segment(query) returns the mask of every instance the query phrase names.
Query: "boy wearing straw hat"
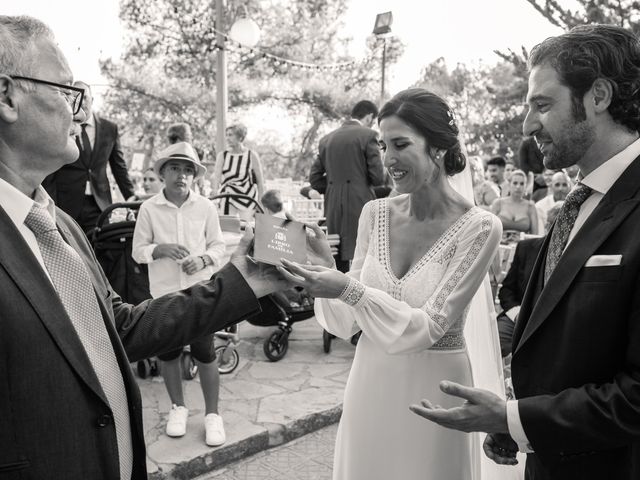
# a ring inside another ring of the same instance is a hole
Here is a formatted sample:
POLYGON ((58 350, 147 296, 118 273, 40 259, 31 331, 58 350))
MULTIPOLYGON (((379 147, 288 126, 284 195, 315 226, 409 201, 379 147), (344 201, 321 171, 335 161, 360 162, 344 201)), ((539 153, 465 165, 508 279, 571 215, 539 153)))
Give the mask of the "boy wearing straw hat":
MULTIPOLYGON (((178 142, 161 151, 153 169, 164 181, 163 191, 144 202, 140 209, 133 237, 132 257, 139 263, 148 263, 151 296, 155 298, 190 286, 200 281, 209 279, 220 266, 225 252, 225 245, 215 206, 206 198, 191 190, 194 181, 203 176, 206 171, 192 146, 185 142, 178 142)), ((219 375, 215 359, 214 338, 212 334, 194 341, 191 345, 191 353, 198 366, 205 405, 205 441, 208 446, 222 445, 226 439, 222 418, 218 413, 219 375)), ((186 433, 188 410, 185 405, 182 387, 180 360, 181 348, 158 356, 162 362, 161 370, 172 404, 166 427, 167 436, 180 437, 186 433)))

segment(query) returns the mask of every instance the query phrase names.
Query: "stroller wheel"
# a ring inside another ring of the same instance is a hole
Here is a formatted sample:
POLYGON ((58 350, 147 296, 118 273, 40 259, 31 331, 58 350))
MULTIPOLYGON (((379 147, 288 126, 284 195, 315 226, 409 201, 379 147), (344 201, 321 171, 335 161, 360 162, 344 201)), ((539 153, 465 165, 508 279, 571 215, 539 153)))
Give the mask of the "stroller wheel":
POLYGON ((184 351, 181 358, 182 375, 185 380, 190 380, 196 377, 198 371, 198 367, 195 362, 190 352, 184 351))
POLYGON ((275 362, 281 360, 285 355, 288 349, 288 340, 289 332, 279 329, 275 331, 265 340, 263 349, 266 356, 270 361, 275 362))
POLYGON ((227 345, 221 345, 215 348, 216 357, 216 361, 218 365, 218 370, 220 374, 228 374, 234 371, 237 367, 239 363, 239 355, 236 349, 227 345))
POLYGON ((143 359, 145 360, 139 360, 136 365, 138 374, 141 379, 146 379, 150 374, 151 376, 151 365, 149 360, 147 359, 143 359))
POLYGON ((330 353, 331 347, 331 342, 333 338, 336 338, 334 336, 325 330, 323 330, 323 349, 326 354, 330 353))

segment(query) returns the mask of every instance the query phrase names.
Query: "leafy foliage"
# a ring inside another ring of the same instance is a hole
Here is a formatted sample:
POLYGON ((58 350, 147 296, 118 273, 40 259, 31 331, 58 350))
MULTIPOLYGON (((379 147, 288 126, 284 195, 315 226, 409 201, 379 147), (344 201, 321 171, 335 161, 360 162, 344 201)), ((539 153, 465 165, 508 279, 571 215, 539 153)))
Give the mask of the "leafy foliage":
MULTIPOLYGON (((245 0, 228 0, 223 25, 233 25, 238 5, 247 5, 250 16, 259 24, 261 31, 259 50, 253 51, 228 43, 228 92, 230 116, 241 120, 266 105, 285 111, 297 127, 288 139, 271 130, 250 133, 254 147, 261 153, 267 176, 305 176, 315 151, 319 135, 347 113, 353 103, 361 98, 376 98, 380 64, 375 38, 368 41, 368 57, 354 68, 328 71, 294 68, 285 62, 275 62, 259 53, 265 52, 285 58, 313 64, 325 64, 354 61, 348 55, 349 38, 340 37, 341 19, 346 9, 346 0, 245 0)), ((214 159, 216 61, 215 15, 213 4, 199 0, 122 0, 120 16, 126 33, 124 54, 118 61, 104 61, 101 67, 111 84, 105 99, 106 113, 120 123, 125 133, 124 144, 144 144, 148 158, 152 156, 154 148, 165 145, 164 132, 169 124, 179 121, 190 123, 194 132, 194 143, 214 159)), ((387 46, 387 62, 394 63, 401 53, 402 45, 396 39, 387 46)), ((273 120, 266 116, 264 124, 273 120)))
POLYGON ((447 99, 456 114, 469 155, 489 156, 498 154, 510 156, 517 151, 522 135, 521 128, 524 117, 524 109, 523 102, 527 88, 525 64, 517 66, 506 60, 492 66, 480 65, 472 67, 459 64, 450 72, 444 59, 440 58, 426 67, 423 72, 421 81, 416 85, 431 90, 447 99))
POLYGON ((579 25, 593 23, 615 24, 630 29, 636 34, 640 33, 640 2, 633 0, 576 0, 582 9, 574 11, 563 7, 555 0, 525 0, 530 4, 551 23, 566 30, 579 25))

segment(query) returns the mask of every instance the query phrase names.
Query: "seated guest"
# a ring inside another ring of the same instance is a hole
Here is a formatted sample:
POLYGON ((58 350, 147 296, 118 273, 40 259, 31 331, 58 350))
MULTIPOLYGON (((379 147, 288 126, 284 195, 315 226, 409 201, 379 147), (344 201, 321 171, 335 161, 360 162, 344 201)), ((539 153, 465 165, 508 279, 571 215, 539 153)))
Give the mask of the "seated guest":
POLYGON ((126 200, 130 201, 136 201, 145 200, 161 192, 163 187, 163 180, 155 172, 153 167, 148 167, 143 173, 143 181, 142 185, 144 193, 138 193, 126 200))
POLYGON ((556 203, 565 199, 571 189, 571 182, 567 174, 562 171, 560 171, 553 174, 549 189, 549 194, 541 200, 535 203, 539 219, 539 233, 545 233, 544 227, 546 224, 548 210, 552 209, 556 203))
MULTIPOLYGON (((498 293, 500 304, 503 311, 497 316, 498 329, 502 356, 505 357, 511 353, 512 336, 515 324, 525 290, 538 254, 544 241, 544 237, 539 237, 522 240, 517 244, 513 260, 507 274, 504 279, 498 293)), ((547 215, 548 224, 545 226, 547 231, 553 223, 560 209, 561 203, 549 211, 547 215)))
POLYGON ((545 169, 541 175, 536 175, 534 182, 533 191, 531 198, 535 203, 547 196, 549 193, 550 186, 552 177, 558 170, 545 169))
POLYGON ((538 219, 536 209, 533 202, 524 198, 524 194, 527 180, 526 174, 521 170, 515 170, 512 174, 509 187, 510 191, 510 196, 496 199, 491 206, 491 211, 501 219, 504 230, 509 230, 533 234, 538 234, 538 219))
POLYGON ((265 213, 281 218, 286 218, 280 191, 279 190, 271 189, 272 190, 267 190, 261 198, 261 203, 265 210, 265 213))
POLYGON ((507 162, 501 157, 495 157, 488 160, 485 172, 485 178, 474 187, 474 193, 476 204, 482 208, 489 210, 493 202, 498 198, 503 195, 503 187, 505 187, 504 178, 504 170, 507 162))

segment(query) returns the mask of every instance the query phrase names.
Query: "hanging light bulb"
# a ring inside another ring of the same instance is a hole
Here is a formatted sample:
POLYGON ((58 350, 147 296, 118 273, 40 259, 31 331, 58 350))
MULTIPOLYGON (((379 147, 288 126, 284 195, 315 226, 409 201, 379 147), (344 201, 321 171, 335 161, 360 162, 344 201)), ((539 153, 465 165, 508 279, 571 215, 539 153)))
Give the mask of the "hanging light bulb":
POLYGON ((240 18, 234 22, 229 32, 229 37, 247 47, 254 47, 259 41, 261 33, 259 26, 253 20, 249 18, 246 6, 242 6, 241 9, 240 18))

